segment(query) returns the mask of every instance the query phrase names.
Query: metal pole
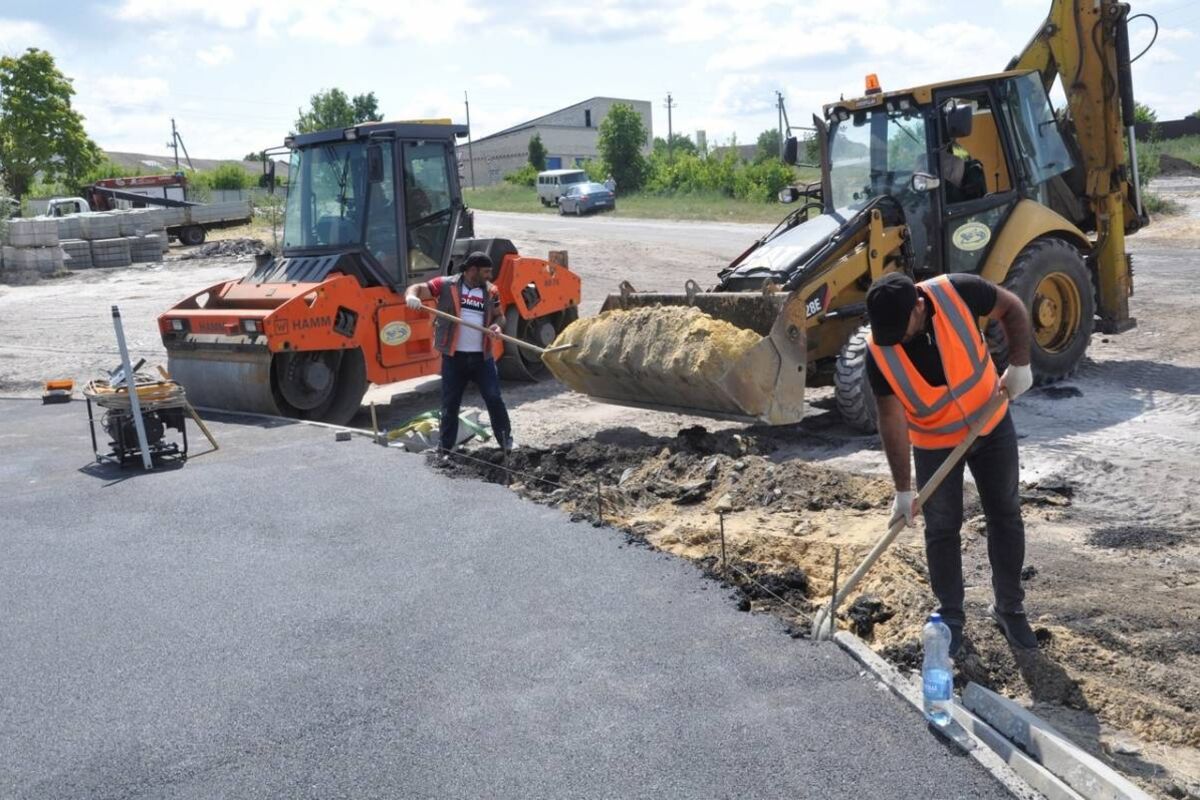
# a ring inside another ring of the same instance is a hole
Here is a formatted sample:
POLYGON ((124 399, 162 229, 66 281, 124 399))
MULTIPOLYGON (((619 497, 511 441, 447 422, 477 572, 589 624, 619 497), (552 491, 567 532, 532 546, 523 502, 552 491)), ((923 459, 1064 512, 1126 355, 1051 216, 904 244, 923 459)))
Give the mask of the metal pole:
POLYGON ((596 482, 596 493, 597 515, 598 523, 602 525, 604 523, 602 503, 601 485, 601 481, 600 477, 597 477, 596 482))
POLYGON ((721 550, 722 570, 727 569, 726 544, 724 520, 724 511, 719 511, 720 537, 721 550))
POLYGON ((1139 167, 1137 157, 1135 128, 1131 125, 1127 130, 1127 135, 1129 143, 1131 170, 1132 170, 1133 186, 1135 198, 1135 206, 1138 217, 1141 218, 1143 214, 1142 205, 1142 196, 1140 184, 1139 167))
POLYGON ((673 106, 673 99, 669 92, 666 99, 666 107, 668 114, 668 135, 667 140, 668 160, 673 161, 672 143, 673 135, 672 110, 673 106))
POLYGON ((838 582, 840 567, 840 548, 835 547, 835 557, 833 571, 833 583, 830 601, 830 606, 828 616, 830 623, 831 630, 836 629, 836 611, 835 602, 838 592, 838 582))
POLYGON ((777 120, 779 135, 779 151, 778 155, 781 160, 784 154, 783 108, 783 100, 782 93, 777 90, 777 120))
POLYGON ((176 130, 175 118, 171 118, 172 136, 172 145, 174 152, 174 161, 176 172, 180 171, 179 170, 178 145, 178 136, 176 130))
POLYGON ((470 166, 471 188, 476 189, 474 167, 472 140, 472 136, 470 126, 469 101, 466 90, 464 90, 464 103, 466 110, 466 119, 468 138, 468 158, 470 166))
POLYGON ((112 314, 115 332, 122 361, 122 367, 130 400, 131 412, 133 416, 144 468, 149 471, 153 468, 140 407, 140 400, 137 393, 134 373, 128 353, 118 306, 112 305, 112 314))

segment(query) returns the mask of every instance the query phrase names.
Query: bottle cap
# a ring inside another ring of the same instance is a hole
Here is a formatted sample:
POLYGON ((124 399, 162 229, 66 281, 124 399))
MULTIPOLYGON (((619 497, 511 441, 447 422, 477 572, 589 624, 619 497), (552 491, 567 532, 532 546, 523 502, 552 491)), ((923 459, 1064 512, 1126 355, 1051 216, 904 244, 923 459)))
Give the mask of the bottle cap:
POLYGON ((928 622, 933 623, 937 623, 942 622, 942 618, 939 612, 934 612, 929 615, 928 622))

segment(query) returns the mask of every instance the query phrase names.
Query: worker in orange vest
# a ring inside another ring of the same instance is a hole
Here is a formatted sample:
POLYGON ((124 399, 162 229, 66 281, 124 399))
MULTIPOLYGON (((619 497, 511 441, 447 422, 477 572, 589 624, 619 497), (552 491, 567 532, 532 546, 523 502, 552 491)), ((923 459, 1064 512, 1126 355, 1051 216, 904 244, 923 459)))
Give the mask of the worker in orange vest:
MULTIPOLYGON (((873 283, 866 296, 871 328, 866 366, 869 383, 875 395, 880 434, 896 489, 891 520, 903 517, 907 525, 913 524, 915 494, 910 472, 910 448, 920 486, 926 483, 953 449, 967 437, 971 425, 982 421, 982 431, 963 459, 975 480, 986 519, 989 557, 995 602, 989 611, 1014 648, 1035 649, 1038 642, 1026 617, 1020 576, 1024 562, 1025 536, 1020 506, 1017 439, 1007 400, 984 420, 985 405, 1003 388, 1011 401, 1031 388, 1031 323, 1023 303, 1012 293, 972 274, 943 275, 916 284, 905 274, 889 273, 873 283), (976 321, 984 316, 998 321, 1008 340, 1010 365, 999 376, 976 321)), ((922 507, 930 582, 942 617, 951 630, 951 655, 960 651, 965 621, 960 531, 963 519, 963 462, 959 463, 922 507)))

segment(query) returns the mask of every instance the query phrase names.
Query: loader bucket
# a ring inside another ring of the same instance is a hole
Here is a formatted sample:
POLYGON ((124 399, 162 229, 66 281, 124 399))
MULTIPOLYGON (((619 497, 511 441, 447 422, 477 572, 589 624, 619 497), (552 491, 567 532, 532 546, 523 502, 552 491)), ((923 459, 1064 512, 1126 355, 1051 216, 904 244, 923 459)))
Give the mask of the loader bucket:
POLYGON ((572 389, 607 402, 638 407, 777 425, 796 423, 803 417, 806 358, 803 303, 795 295, 780 293, 720 293, 657 294, 625 292, 608 297, 599 316, 571 323, 555 344, 573 344, 574 348, 545 355, 545 363, 557 378, 572 389))

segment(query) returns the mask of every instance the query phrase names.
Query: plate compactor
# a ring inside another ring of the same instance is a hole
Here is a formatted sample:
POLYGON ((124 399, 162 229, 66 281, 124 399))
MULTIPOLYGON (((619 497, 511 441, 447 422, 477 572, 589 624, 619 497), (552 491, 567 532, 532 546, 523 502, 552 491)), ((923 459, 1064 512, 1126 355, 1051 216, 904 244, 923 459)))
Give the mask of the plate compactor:
MULTIPOLYGON (((407 285, 454 273, 470 252, 483 251, 491 257, 510 336, 546 348, 577 315, 581 280, 565 264, 520 255, 509 240, 458 238, 467 214, 462 198, 454 144, 467 130, 448 121, 375 123, 290 137, 284 143, 291 154, 281 254, 260 253, 247 276, 219 283, 184 299, 158 318, 172 377, 184 386, 192 405, 346 424, 358 411, 368 383, 383 384, 439 373, 440 356, 433 346, 433 315, 406 307, 403 295, 407 285)), ((545 373, 539 356, 514 345, 496 343, 500 372, 505 379, 535 380, 545 373)))

